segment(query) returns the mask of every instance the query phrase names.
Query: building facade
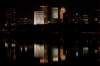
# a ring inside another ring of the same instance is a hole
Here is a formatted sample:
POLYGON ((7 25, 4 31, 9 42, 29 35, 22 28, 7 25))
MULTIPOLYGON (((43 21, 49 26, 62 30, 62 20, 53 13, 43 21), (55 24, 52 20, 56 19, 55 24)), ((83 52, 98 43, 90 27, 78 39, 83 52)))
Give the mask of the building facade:
POLYGON ((44 11, 44 23, 47 24, 48 22, 48 6, 40 6, 40 11, 44 11))
POLYGON ((34 11, 34 25, 40 24, 44 24, 44 11, 34 11))

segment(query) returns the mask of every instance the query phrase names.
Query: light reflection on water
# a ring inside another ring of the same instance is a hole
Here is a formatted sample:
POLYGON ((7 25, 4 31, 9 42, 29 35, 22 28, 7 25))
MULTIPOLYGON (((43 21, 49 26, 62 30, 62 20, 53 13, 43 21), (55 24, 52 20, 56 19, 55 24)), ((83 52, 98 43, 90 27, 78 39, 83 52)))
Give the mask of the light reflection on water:
MULTIPOLYGON (((81 42, 77 40, 72 42, 76 42, 72 45, 74 46, 70 46, 66 45, 68 46, 65 45, 63 46, 64 43, 67 44, 64 40, 65 39, 60 38, 60 40, 54 40, 48 44, 46 44, 47 41, 42 40, 42 44, 40 40, 39 41, 35 41, 32 43, 30 42, 31 43, 27 43, 30 41, 26 41, 26 39, 22 39, 25 41, 21 41, 21 40, 18 42, 15 40, 14 39, 10 41, 6 41, 0 42, 0 48, 1 48, 0 50, 1 56, 5 56, 1 58, 3 59, 3 60, 7 62, 21 62, 25 61, 27 62, 31 61, 34 62, 32 61, 36 62, 35 61, 39 63, 43 63, 58 62, 63 62, 67 63, 68 61, 68 63, 73 62, 88 62, 90 63, 96 61, 94 62, 99 62, 99 56, 98 58, 100 50, 97 50, 99 47, 95 45, 94 48, 85 44, 85 45, 82 46, 78 45, 80 46, 76 45, 80 43, 81 42), (59 46, 57 45, 48 45, 51 43, 57 44, 56 43, 60 44, 59 46), (54 52, 53 48, 58 48, 58 51, 55 50, 54 52), (37 46, 35 50, 34 45, 38 45, 38 48, 37 46), (54 54, 55 57, 51 56, 54 54), (3 49, 4 51, 1 50, 3 49), (35 55, 37 56, 34 56, 35 55)), ((88 42, 87 41, 86 39, 86 43, 89 43, 89 42, 92 43, 93 41, 88 40, 88 42)), ((97 43, 99 42, 98 40, 97 43)))
POLYGON ((39 47, 42 46, 42 45, 38 44, 28 45, 29 44, 25 45, 27 44, 23 45, 25 44, 20 45, 15 43, 9 43, 5 42, 4 46, 3 44, 1 45, 5 47, 1 49, 5 49, 6 54, 5 61, 12 61, 10 62, 15 61, 17 61, 21 59, 23 59, 23 61, 29 61, 29 59, 33 60, 37 58, 36 57, 38 57, 37 59, 39 58, 41 59, 37 62, 44 63, 49 63, 49 61, 53 62, 54 61, 60 62, 63 61, 61 62, 66 61, 64 62, 70 61, 71 63, 72 59, 74 62, 75 60, 79 62, 81 61, 79 60, 83 61, 90 60, 92 62, 91 60, 96 61, 98 62, 97 58, 98 60, 97 54, 99 54, 99 51, 95 49, 100 48, 98 47, 93 50, 89 50, 90 47, 86 46, 88 47, 84 47, 77 49, 79 47, 75 46, 71 48, 67 49, 62 46, 58 46, 57 48, 57 45, 55 49, 58 48, 58 51, 55 50, 54 52, 52 47, 54 47, 54 46, 43 45, 44 46, 43 47, 39 47), (38 48, 37 50, 37 46, 35 51, 36 51, 35 53, 34 54, 34 45, 38 45, 39 46, 38 48), (36 56, 35 58, 34 55, 36 53, 37 53, 36 56), (52 56, 52 53, 53 53, 55 57, 52 56), (52 59, 49 59, 49 55, 51 58, 52 59), (52 52, 51 49, 51 47, 52 48, 52 52), (41 50, 38 50, 39 48, 41 50), (83 56, 84 58, 84 59, 82 58, 83 56), (78 60, 76 59, 79 58, 78 60), (64 59, 65 57, 65 61, 64 59))

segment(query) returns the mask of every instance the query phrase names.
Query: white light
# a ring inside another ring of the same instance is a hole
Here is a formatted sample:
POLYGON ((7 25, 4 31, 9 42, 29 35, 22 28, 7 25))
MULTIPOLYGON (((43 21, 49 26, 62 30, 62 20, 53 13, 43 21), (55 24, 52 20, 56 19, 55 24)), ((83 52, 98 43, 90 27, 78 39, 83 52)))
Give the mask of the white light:
POLYGON ((58 48, 53 48, 52 55, 53 53, 53 57, 58 57, 58 48))
POLYGON ((25 47, 25 52, 27 52, 27 47, 25 47))
POLYGON ((58 7, 53 7, 52 10, 52 18, 54 19, 58 19, 58 7))
POLYGON ((34 25, 39 24, 44 24, 44 11, 34 11, 34 25))
POLYGON ((44 45, 42 45, 34 44, 34 57, 44 57, 44 45))
POLYGON ((26 17, 25 19, 27 19, 26 17))
POLYGON ((11 44, 12 47, 16 47, 16 44, 11 44))
POLYGON ((76 52, 76 57, 78 57, 78 52, 76 52))
POLYGON ((83 50, 88 50, 88 47, 83 47, 83 50))
POLYGON ((87 54, 89 49, 88 47, 83 47, 83 54, 87 54))
POLYGON ((58 58, 53 58, 53 62, 58 62, 58 58))
POLYGON ((78 13, 75 14, 78 15, 78 13))
POLYGON ((5 41, 5 47, 8 47, 8 45, 5 41))

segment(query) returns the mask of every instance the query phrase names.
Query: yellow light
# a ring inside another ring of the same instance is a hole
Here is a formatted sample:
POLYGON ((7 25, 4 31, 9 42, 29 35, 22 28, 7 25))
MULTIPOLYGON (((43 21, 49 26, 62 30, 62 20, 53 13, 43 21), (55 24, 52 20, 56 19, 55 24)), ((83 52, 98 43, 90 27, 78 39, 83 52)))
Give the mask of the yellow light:
POLYGON ((20 47, 20 51, 22 52, 22 47, 20 47))
POLYGON ((53 62, 58 62, 58 57, 54 58, 53 57, 53 62))
POLYGON ((95 54, 99 53, 98 52, 98 49, 95 49, 95 54))
POLYGON ((41 60, 40 58, 40 63, 44 64, 42 63, 48 63, 48 60, 44 58, 42 58, 41 60))
POLYGON ((64 7, 63 6, 60 10, 60 19, 63 19, 63 13, 67 12, 66 11, 64 7))

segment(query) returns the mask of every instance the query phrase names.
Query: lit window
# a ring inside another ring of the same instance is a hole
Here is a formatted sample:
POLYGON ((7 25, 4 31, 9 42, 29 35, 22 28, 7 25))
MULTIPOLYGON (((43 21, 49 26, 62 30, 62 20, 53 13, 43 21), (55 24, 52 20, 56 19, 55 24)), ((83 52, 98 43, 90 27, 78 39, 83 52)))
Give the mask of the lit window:
POLYGON ((53 62, 58 62, 58 56, 57 58, 53 58, 53 62))
POLYGON ((15 44, 11 44, 12 47, 16 47, 16 45, 15 44))
POLYGON ((78 57, 78 52, 76 52, 76 57, 78 57))
POLYGON ((98 52, 98 49, 95 49, 95 54, 99 53, 98 52))
POLYGON ((27 52, 27 47, 25 47, 25 52, 27 52))
POLYGON ((88 54, 88 52, 89 48, 87 47, 83 47, 83 54, 88 54))
POLYGON ((98 18, 94 18, 94 21, 98 21, 98 18))
POLYGON ((5 47, 8 47, 8 45, 5 41, 5 47))

